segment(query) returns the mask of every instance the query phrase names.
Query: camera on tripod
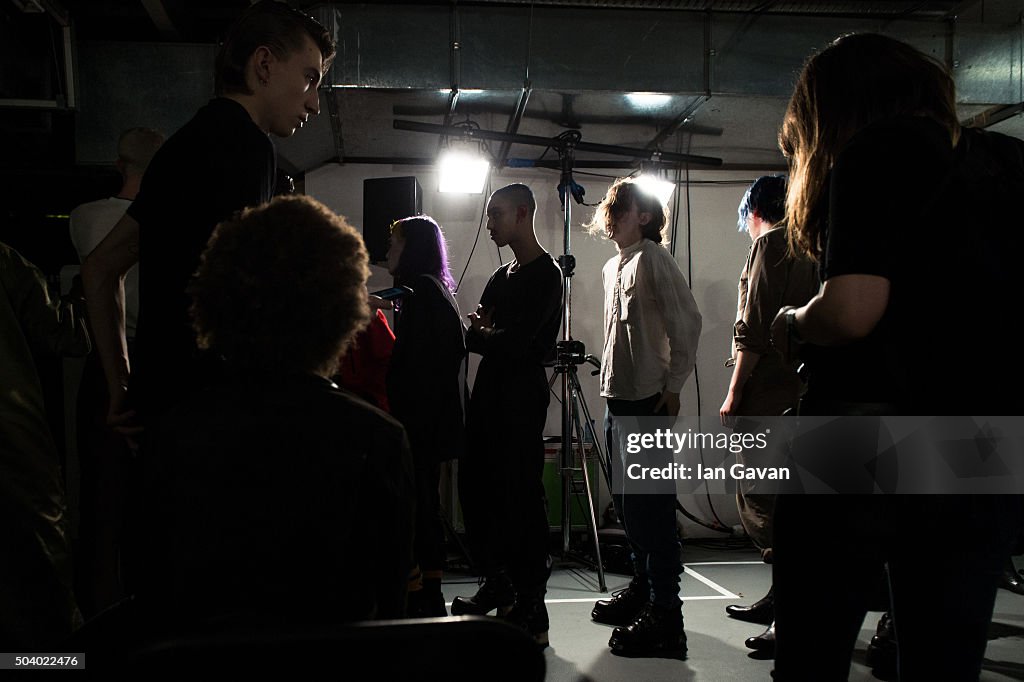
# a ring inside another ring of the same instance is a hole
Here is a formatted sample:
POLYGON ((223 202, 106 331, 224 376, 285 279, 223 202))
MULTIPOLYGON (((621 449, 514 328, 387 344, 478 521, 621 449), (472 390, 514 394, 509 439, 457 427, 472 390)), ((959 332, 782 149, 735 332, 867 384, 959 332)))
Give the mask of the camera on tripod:
POLYGON ((583 342, 575 339, 556 341, 556 355, 557 365, 580 365, 587 362, 586 350, 583 342))

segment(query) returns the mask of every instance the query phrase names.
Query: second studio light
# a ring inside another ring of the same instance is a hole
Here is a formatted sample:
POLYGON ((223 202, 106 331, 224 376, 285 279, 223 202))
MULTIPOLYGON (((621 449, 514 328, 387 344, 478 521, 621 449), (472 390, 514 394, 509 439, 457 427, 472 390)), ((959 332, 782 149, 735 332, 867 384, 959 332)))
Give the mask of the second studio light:
POLYGON ((459 149, 446 149, 441 154, 438 160, 439 180, 439 192, 446 193, 457 193, 478 194, 482 192, 486 183, 490 169, 490 162, 481 154, 459 149))
POLYGON ((640 175, 637 180, 637 183, 643 191, 653 195, 658 198, 662 205, 667 205, 676 187, 675 183, 648 172, 640 175))

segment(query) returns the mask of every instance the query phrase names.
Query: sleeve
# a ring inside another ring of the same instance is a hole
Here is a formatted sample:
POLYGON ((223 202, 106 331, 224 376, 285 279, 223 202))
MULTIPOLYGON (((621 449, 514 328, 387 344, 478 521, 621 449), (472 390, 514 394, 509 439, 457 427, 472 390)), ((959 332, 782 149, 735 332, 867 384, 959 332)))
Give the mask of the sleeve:
POLYGON ((772 235, 764 235, 753 244, 748 263, 748 284, 746 302, 742 316, 736 321, 734 338, 737 349, 764 355, 772 352, 771 339, 771 326, 777 312, 782 307, 789 276, 790 262, 784 250, 779 248, 783 241, 774 239, 772 235))
POLYGON ((663 320, 669 344, 670 356, 666 390, 677 394, 695 367, 697 350, 702 324, 701 315, 686 280, 674 259, 663 247, 657 246, 656 256, 647 260, 645 270, 649 291, 654 292, 654 301, 663 320))
MULTIPOLYGON (((477 332, 470 326, 466 332, 466 347, 469 352, 483 355, 486 350, 484 335, 477 332)), ((493 273, 483 291, 479 305, 486 309, 488 306, 493 305, 494 291, 497 285, 496 278, 504 272, 504 268, 500 268, 494 273, 493 273)))
POLYGON ((538 344, 539 338, 553 316, 557 314, 562 302, 562 281, 560 271, 552 262, 552 267, 548 268, 531 280, 523 294, 526 304, 521 307, 522 314, 486 336, 475 334, 484 355, 494 354, 509 360, 522 360, 539 351, 542 357, 547 355, 548 349, 541 349, 538 344))
POLYGON ((892 246, 906 243, 913 232, 927 227, 919 224, 924 209, 939 185, 953 154, 936 124, 922 121, 911 124, 880 126, 864 131, 840 153, 829 179, 828 231, 823 262, 823 280, 846 274, 869 274, 891 279, 898 270, 901 250, 892 246))
POLYGON ((81 310, 71 302, 51 302, 44 276, 39 269, 13 250, 5 249, 0 254, 5 262, 0 269, 0 274, 3 278, 3 287, 7 292, 13 310, 18 318, 27 341, 33 351, 75 357, 86 356, 92 348, 81 310))

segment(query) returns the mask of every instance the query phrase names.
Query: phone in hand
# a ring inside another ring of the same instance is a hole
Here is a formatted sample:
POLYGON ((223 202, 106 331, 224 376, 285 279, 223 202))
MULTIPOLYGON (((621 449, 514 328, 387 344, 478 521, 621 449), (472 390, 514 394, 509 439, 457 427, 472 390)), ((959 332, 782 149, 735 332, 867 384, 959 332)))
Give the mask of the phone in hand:
POLYGON ((412 294, 415 292, 410 287, 404 286, 399 286, 372 292, 371 295, 379 297, 385 300, 395 300, 412 294))

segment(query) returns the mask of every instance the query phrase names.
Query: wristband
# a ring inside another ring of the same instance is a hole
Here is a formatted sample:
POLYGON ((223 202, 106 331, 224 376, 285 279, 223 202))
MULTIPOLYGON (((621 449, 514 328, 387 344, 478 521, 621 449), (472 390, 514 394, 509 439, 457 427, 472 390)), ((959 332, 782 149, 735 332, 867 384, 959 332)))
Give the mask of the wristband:
POLYGON ((785 317, 788 336, 791 342, 798 345, 805 343, 799 333, 796 324, 796 309, 785 312, 785 317))

